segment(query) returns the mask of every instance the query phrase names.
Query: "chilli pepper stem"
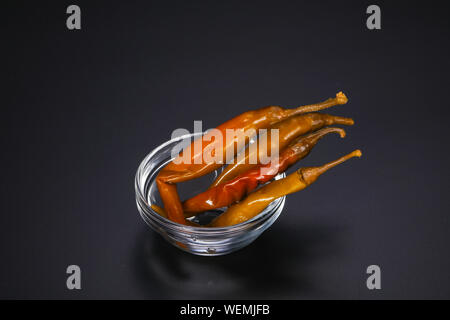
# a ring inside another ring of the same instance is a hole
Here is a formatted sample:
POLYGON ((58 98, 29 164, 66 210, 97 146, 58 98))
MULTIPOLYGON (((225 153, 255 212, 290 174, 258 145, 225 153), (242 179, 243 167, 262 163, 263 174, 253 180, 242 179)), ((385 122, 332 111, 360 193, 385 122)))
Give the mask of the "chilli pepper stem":
POLYGON ((361 157, 362 155, 361 151, 358 149, 338 159, 319 167, 313 167, 303 168, 299 169, 299 173, 302 175, 303 179, 308 185, 312 183, 317 180, 318 177, 330 169, 346 161, 351 158, 356 157, 361 157))
POLYGON ((289 117, 300 114, 320 111, 336 105, 342 105, 347 103, 348 99, 345 94, 341 91, 337 93, 335 98, 330 98, 325 101, 321 102, 321 103, 303 106, 298 107, 294 109, 286 110, 286 115, 289 117))

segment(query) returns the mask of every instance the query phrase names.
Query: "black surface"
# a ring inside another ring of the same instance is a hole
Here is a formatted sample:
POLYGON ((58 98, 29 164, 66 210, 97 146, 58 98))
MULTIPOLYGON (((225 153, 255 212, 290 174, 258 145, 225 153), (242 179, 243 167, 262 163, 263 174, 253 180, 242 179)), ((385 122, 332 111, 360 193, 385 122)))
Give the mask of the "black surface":
POLYGON ((0 298, 403 298, 450 298, 449 212, 448 89, 450 27, 445 2, 378 2, 382 11, 382 30, 370 31, 365 27, 367 2, 278 2, 190 1, 178 2, 76 1, 82 11, 82 31, 68 31, 65 25, 67 1, 2 2, 1 31, 2 73, 2 193, 0 224, 0 298), (357 121, 344 140, 331 136, 321 141, 303 165, 323 163, 359 147, 364 156, 330 172, 308 189, 288 198, 286 208, 277 222, 254 243, 237 253, 217 258, 191 256, 175 249, 145 226, 135 206, 133 180, 138 164, 149 151, 169 138, 173 129, 183 127, 193 130, 193 120, 201 120, 210 128, 249 108, 270 105, 292 106, 316 102, 343 90, 351 98, 348 104, 328 112, 352 117, 357 121), (365 285, 367 265, 378 264, 382 269, 382 291, 368 291, 365 285), (76 264, 82 268, 82 291, 66 290, 66 266, 76 264))

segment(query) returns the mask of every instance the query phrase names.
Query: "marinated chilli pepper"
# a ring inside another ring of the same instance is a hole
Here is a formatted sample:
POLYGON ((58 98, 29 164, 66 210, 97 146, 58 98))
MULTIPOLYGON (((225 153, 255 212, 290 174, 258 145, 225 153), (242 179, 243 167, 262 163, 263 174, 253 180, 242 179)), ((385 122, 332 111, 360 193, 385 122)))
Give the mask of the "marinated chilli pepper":
POLYGON ((254 217, 264 210, 271 202, 278 198, 304 189, 317 180, 319 176, 331 168, 353 157, 361 157, 361 150, 356 150, 351 153, 336 160, 319 167, 312 167, 302 168, 282 179, 273 181, 252 193, 240 202, 233 205, 224 213, 218 217, 211 223, 210 227, 225 227, 241 223, 254 217))
MULTIPOLYGON (((311 131, 314 131, 320 128, 334 124, 349 125, 353 125, 354 123, 353 119, 325 114, 317 113, 308 113, 310 114, 296 116, 275 124, 270 129, 278 129, 279 140, 274 143, 278 143, 279 150, 281 150, 293 140, 299 136, 311 131)), ((260 158, 266 153, 265 146, 261 147, 259 147, 249 151, 248 151, 244 157, 235 163, 228 165, 224 170, 216 179, 210 187, 214 187, 231 180, 240 174, 249 170, 256 166, 260 163, 260 158), (253 163, 248 159, 253 159, 257 158, 257 163, 253 163)), ((267 143, 269 152, 274 146, 272 146, 272 139, 267 138, 267 143)), ((270 131, 267 132, 270 136, 270 131)))
POLYGON ((227 206, 241 200, 244 196, 256 189, 258 185, 263 184, 270 180, 278 174, 284 171, 299 160, 307 156, 319 140, 326 135, 330 133, 338 133, 342 138, 346 136, 344 129, 331 127, 322 129, 296 139, 279 154, 278 161, 264 165, 256 165, 248 171, 241 174, 231 180, 209 189, 183 202, 183 207, 186 217, 192 216, 199 212, 210 210, 227 206))
MULTIPOLYGON (((167 219, 168 219, 167 213, 165 212, 164 208, 162 208, 159 206, 155 204, 153 204, 152 203, 151 208, 161 216, 167 219)), ((186 225, 196 227, 204 227, 200 225, 188 220, 186 220, 186 225)))

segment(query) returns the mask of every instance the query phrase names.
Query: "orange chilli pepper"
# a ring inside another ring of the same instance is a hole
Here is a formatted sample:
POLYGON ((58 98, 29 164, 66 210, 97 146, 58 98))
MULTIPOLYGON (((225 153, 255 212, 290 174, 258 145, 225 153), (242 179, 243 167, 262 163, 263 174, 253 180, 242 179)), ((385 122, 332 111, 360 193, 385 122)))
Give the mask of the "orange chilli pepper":
POLYGON ((244 222, 254 217, 264 210, 271 202, 278 198, 304 189, 316 181, 319 176, 331 168, 353 157, 361 157, 361 150, 356 150, 351 153, 336 160, 319 167, 312 167, 302 168, 282 179, 273 181, 252 193, 243 200, 233 205, 224 213, 215 219, 210 225, 212 227, 226 227, 244 222))
POLYGON ((231 180, 209 189, 183 202, 183 207, 186 217, 192 216, 199 212, 216 209, 227 206, 241 200, 244 196, 250 193, 260 185, 265 183, 273 178, 278 174, 284 171, 299 160, 307 156, 319 140, 326 135, 330 133, 338 133, 343 139, 345 136, 345 130, 338 128, 325 128, 299 138, 294 141, 281 152, 277 160, 265 165, 257 165, 248 171, 241 174, 231 180))
MULTIPOLYGON (((318 113, 308 113, 310 114, 296 116, 275 124, 269 128, 278 130, 279 139, 275 142, 280 150, 286 147, 292 140, 305 133, 319 129, 329 125, 337 124, 346 125, 354 125, 354 119, 318 113)), ((264 148, 266 146, 260 147, 258 146, 245 154, 245 157, 243 157, 235 163, 228 165, 222 173, 218 176, 210 187, 214 187, 231 180, 240 174, 246 172, 259 164, 262 156, 267 152, 264 148), (256 158, 258 163, 252 163, 248 159, 256 158)), ((267 148, 270 153, 274 145, 272 145, 272 139, 267 137, 267 148)), ((271 131, 268 131, 268 135, 271 136, 271 131)))

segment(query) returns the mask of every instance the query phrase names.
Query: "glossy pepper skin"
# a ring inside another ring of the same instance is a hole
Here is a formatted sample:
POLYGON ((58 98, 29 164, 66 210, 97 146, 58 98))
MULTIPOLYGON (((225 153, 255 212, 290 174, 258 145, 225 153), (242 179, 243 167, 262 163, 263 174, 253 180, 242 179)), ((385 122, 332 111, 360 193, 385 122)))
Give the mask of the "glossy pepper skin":
POLYGON ((316 181, 319 176, 331 168, 353 157, 361 157, 361 150, 356 150, 351 153, 336 160, 319 167, 312 167, 302 168, 282 179, 273 181, 247 196, 244 200, 231 206, 227 211, 218 217, 211 223, 210 227, 226 227, 244 222, 254 217, 264 210, 270 203, 276 199, 289 194, 302 190, 316 181))
MULTIPOLYGON (((317 113, 308 113, 310 114, 296 116, 275 124, 269 129, 277 129, 279 134, 278 149, 282 150, 293 140, 301 135, 333 124, 348 125, 353 125, 354 123, 353 119, 325 114, 317 113)), ((228 165, 225 169, 215 180, 209 188, 214 187, 224 183, 233 179, 242 173, 246 172, 258 165, 262 156, 266 153, 266 149, 258 147, 259 148, 254 148, 253 151, 248 151, 244 157, 235 163, 228 165), (248 160, 256 158, 258 161, 257 165, 248 160), (258 153, 255 155, 251 155, 251 153, 258 153)), ((269 152, 274 146, 272 146, 272 139, 267 138, 267 143, 269 152)), ((270 136, 270 131, 267 132, 270 136)))
POLYGON ((258 185, 263 184, 275 177, 278 174, 284 171, 299 160, 307 156, 321 138, 330 133, 338 133, 343 139, 345 136, 345 132, 342 128, 325 128, 296 139, 292 143, 282 150, 277 161, 264 165, 256 165, 248 171, 241 174, 231 180, 209 189, 183 202, 183 207, 186 217, 192 216, 199 212, 215 209, 230 205, 238 201, 258 187, 258 185))
MULTIPOLYGON (((182 206, 177 192, 176 183, 190 180, 207 174, 217 169, 223 165, 222 163, 210 162, 206 163, 202 161, 203 151, 209 144, 213 143, 213 136, 207 133, 202 138, 200 152, 196 152, 195 141, 183 151, 178 157, 182 157, 186 152, 189 156, 190 160, 189 164, 178 161, 178 158, 166 165, 159 173, 156 179, 156 183, 162 200, 169 219, 180 224, 186 224, 182 206)), ((226 129, 256 130, 269 127, 273 124, 295 115, 322 110, 333 106, 347 103, 347 97, 340 91, 335 98, 331 98, 321 103, 299 107, 294 109, 285 109, 277 106, 273 106, 246 112, 224 123, 216 128, 226 137, 226 129)), ((234 150, 237 140, 231 140, 223 144, 223 156, 224 160, 229 150, 234 150)))

